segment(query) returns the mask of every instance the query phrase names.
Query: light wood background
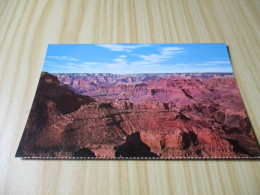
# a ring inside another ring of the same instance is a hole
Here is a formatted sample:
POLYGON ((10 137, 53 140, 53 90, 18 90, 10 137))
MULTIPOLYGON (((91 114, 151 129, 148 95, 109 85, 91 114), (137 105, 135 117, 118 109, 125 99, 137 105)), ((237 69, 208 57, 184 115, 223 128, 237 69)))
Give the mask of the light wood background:
POLYGON ((243 98, 258 139, 260 139, 260 7, 260 0, 174 0, 170 1, 166 0, 69 0, 40 0, 36 1, 26 0, 0 0, 0 166, 0 194, 130 194, 260 194, 260 161, 238 161, 234 160, 224 161, 194 161, 190 160, 164 161, 148 161, 84 160, 80 161, 50 160, 23 160, 14 158, 29 112, 37 85, 45 55, 47 44, 52 43, 228 43, 234 70, 243 98))

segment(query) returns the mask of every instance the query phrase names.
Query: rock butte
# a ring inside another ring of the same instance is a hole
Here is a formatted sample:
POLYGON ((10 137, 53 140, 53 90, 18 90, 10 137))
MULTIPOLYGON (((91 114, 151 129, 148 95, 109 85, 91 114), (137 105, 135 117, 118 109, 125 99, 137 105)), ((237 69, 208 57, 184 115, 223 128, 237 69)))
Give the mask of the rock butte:
POLYGON ((17 156, 37 157, 173 157, 239 157, 260 156, 260 150, 248 118, 233 74, 228 73, 178 74, 56 74, 42 73, 36 94, 20 145, 17 152, 17 156))

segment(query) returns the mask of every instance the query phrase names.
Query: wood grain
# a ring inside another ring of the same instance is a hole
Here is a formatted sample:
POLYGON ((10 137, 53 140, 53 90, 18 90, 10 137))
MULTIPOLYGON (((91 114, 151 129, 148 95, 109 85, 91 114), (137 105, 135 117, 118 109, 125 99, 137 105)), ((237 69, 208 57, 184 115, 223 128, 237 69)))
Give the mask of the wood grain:
POLYGON ((260 67, 260 4, 259 0, 171 0, 81 0, 43 0, 39 1, 23 0, 0 0, 0 134, 0 194, 260 194, 260 161, 254 161, 159 161, 113 161, 103 160, 87 161, 23 160, 14 158, 29 112, 37 85, 46 51, 47 44, 54 43, 227 43, 229 48, 235 74, 250 118, 259 141, 260 137, 260 67))

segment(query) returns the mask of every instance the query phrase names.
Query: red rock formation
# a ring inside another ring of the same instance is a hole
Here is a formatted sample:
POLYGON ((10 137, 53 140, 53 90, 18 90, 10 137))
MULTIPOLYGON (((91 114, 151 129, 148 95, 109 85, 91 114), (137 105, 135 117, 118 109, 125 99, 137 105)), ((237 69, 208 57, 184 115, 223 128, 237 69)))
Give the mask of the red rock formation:
POLYGON ((41 77, 33 105, 18 152, 16 156, 32 156, 81 157, 85 156, 110 157, 119 156, 158 157, 237 157, 260 156, 260 150, 248 118, 233 74, 137 74, 122 75, 106 74, 57 74, 53 76, 45 72, 41 77))

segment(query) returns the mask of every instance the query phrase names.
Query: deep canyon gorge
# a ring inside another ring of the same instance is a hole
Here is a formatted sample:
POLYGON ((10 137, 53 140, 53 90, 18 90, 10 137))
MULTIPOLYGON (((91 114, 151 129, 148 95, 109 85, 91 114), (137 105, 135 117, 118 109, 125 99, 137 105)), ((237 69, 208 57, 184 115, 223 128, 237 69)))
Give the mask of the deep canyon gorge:
POLYGON ((81 73, 73 74, 51 74, 43 72, 41 76, 30 114, 16 156, 33 157, 55 157, 59 158, 70 157, 138 157, 161 158, 195 158, 204 157, 212 158, 225 157, 229 158, 240 157, 253 157, 260 156, 260 150, 244 106, 239 91, 234 75, 230 73, 185 73, 131 74, 110 74, 106 73, 94 74, 81 73))

